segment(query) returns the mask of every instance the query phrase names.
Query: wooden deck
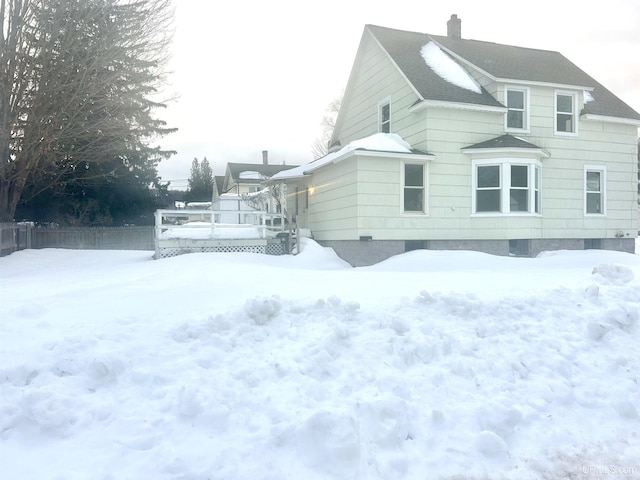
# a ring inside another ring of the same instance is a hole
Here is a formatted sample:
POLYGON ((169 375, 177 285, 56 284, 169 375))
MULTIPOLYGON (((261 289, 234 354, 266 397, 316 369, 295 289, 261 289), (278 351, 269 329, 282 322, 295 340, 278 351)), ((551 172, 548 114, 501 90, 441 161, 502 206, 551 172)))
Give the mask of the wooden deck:
POLYGON ((155 214, 155 259, 166 258, 188 253, 205 252, 245 252, 278 255, 289 253, 290 234, 286 229, 287 223, 283 215, 260 212, 243 213, 243 223, 235 224, 217 223, 215 220, 230 212, 207 210, 157 210, 155 214))

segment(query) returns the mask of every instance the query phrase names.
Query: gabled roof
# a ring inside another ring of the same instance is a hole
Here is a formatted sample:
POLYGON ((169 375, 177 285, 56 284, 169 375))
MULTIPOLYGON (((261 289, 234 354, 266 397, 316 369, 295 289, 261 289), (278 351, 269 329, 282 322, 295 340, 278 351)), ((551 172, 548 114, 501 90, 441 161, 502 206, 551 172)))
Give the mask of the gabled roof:
POLYGON ((216 188, 217 195, 223 193, 224 184, 225 178, 225 176, 218 175, 214 175, 214 185, 216 188))
POLYGON ((423 99, 491 106, 503 106, 484 89, 479 93, 453 85, 434 72, 426 63, 420 53, 423 46, 432 40, 468 70, 475 70, 495 80, 506 82, 510 81, 537 83, 578 88, 590 91, 593 100, 585 104, 582 114, 589 114, 640 120, 640 115, 616 96, 558 52, 511 46, 487 42, 432 35, 398 30, 368 24, 365 28, 371 33, 423 99))
POLYGON ((504 107, 496 99, 483 88, 480 93, 457 86, 445 80, 427 65, 421 54, 421 49, 432 39, 426 34, 402 31, 368 24, 365 28, 369 30, 423 99, 483 105, 498 107, 504 107))

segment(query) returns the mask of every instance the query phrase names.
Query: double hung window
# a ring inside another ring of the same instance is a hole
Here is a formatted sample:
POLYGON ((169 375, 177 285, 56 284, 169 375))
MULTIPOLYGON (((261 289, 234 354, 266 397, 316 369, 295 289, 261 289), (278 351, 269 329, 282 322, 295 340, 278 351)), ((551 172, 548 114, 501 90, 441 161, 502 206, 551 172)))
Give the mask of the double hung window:
POLYGON ((390 114, 390 99, 385 99, 378 104, 378 115, 379 131, 383 133, 391 133, 390 123, 391 119, 390 114))
POLYGON ((414 164, 406 163, 404 164, 403 209, 404 213, 421 213, 425 212, 425 164, 414 164))
POLYGON ((600 215, 605 214, 605 174, 606 172, 604 167, 586 166, 585 169, 585 214, 590 215, 600 215))
POLYGON ((476 212, 501 212, 501 178, 500 165, 478 165, 476 171, 476 212))
POLYGON ((529 131, 529 90, 522 88, 507 88, 505 93, 507 106, 506 123, 505 127, 507 131, 529 131))
POLYGON ((565 92, 556 92, 555 99, 555 134, 577 134, 577 96, 575 93, 565 92))

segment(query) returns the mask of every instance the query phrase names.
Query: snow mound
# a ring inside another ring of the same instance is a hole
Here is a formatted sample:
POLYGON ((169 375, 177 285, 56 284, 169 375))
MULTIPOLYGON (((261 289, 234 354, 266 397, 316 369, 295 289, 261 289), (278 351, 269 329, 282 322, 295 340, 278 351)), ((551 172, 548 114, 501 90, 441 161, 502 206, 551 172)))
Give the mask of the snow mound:
POLYGON ((602 281, 616 285, 628 283, 634 280, 635 277, 633 271, 628 267, 622 265, 610 264, 602 264, 594 267, 592 273, 602 281))
POLYGON ((282 257, 254 254, 201 253, 153 262, 151 252, 31 250, 0 258, 0 447, 3 476, 13 479, 151 478, 161 480, 218 478, 239 480, 297 478, 313 480, 447 478, 497 478, 509 480, 577 477, 586 465, 614 465, 619 478, 633 477, 638 457, 640 304, 640 256, 607 252, 558 253, 533 259, 501 258, 464 252, 411 252, 371 268, 352 268, 310 239, 303 239, 300 255, 282 257))

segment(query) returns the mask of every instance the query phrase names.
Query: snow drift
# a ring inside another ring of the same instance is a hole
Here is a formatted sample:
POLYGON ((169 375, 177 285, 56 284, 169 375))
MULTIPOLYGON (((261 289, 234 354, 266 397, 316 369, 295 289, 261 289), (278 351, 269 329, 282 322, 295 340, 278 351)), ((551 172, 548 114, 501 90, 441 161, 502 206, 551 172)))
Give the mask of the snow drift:
POLYGON ((371 267, 352 269, 329 251, 306 239, 300 256, 272 257, 254 254, 193 254, 153 262, 150 252, 28 250, 0 259, 0 399, 0 460, 4 477, 19 479, 278 479, 585 478, 606 470, 608 479, 640 476, 640 352, 640 256, 606 251, 553 252, 536 259, 504 258, 470 252, 411 252, 371 267))

